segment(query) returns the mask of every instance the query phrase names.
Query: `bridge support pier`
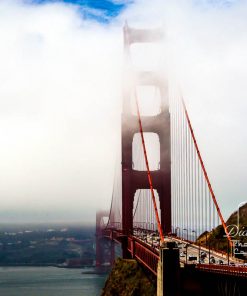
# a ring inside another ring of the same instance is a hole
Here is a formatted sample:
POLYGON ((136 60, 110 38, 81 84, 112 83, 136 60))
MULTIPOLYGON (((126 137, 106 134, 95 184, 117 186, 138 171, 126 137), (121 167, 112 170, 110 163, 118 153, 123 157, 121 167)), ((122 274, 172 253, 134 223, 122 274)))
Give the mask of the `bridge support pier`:
POLYGON ((174 242, 165 242, 160 248, 160 258, 158 263, 157 278, 157 296, 181 296, 180 289, 180 271, 179 254, 179 250, 174 242))
POLYGON ((121 241, 122 249, 122 258, 125 259, 129 259, 133 258, 131 253, 128 250, 128 238, 127 236, 123 236, 121 241))

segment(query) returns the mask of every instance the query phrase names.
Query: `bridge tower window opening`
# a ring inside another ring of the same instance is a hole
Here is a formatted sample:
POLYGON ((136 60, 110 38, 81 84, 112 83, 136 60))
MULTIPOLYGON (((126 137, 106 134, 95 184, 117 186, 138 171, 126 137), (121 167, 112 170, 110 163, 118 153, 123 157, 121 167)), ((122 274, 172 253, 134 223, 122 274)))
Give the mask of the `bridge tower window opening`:
POLYGON ((160 89, 158 86, 152 85, 137 85, 135 89, 136 93, 132 93, 131 98, 130 104, 131 106, 131 112, 133 115, 137 115, 136 102, 136 97, 137 95, 140 111, 141 116, 153 116, 157 115, 161 113, 161 94, 160 89))
POLYGON ((145 43, 145 45, 142 43, 137 43, 131 44, 130 48, 130 52, 131 62, 134 68, 139 69, 137 70, 142 70, 144 69, 150 71, 157 71, 161 69, 162 68, 161 63, 163 59, 161 42, 157 42, 155 43, 145 43))
MULTIPOLYGON (((155 212, 154 208, 151 194, 150 189, 138 189, 135 194, 134 196, 133 213, 133 227, 137 229, 143 229, 153 231, 157 231, 158 229, 155 216, 155 212)), ((158 210, 158 214, 160 218, 161 216, 160 205, 159 196, 157 190, 154 190, 154 192, 156 203, 158 210)))
MULTIPOLYGON (((152 133, 148 132, 144 133, 144 137, 146 146, 146 148, 148 155, 148 159, 151 172, 152 171, 159 170, 160 166, 160 144, 159 137, 156 133, 152 133)), ((142 171, 146 171, 146 166, 145 162, 143 149, 141 139, 141 135, 140 133, 136 133, 133 138, 132 147, 132 161, 133 167, 131 167, 135 170, 142 171)))
POLYGON ((109 218, 107 215, 106 217, 102 217, 101 222, 100 220, 100 225, 102 228, 106 227, 108 222, 109 218))

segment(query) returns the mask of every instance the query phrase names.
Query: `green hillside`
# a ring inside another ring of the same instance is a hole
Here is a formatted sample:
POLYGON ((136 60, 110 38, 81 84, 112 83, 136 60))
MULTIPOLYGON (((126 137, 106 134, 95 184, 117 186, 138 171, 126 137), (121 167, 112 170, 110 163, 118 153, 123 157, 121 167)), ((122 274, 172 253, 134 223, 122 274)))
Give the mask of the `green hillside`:
POLYGON ((135 260, 123 260, 125 259, 117 259, 111 272, 107 280, 101 296, 116 296, 114 295, 123 296, 140 296, 138 295, 147 296, 151 296, 156 295, 156 279, 150 274, 146 274, 143 270, 135 260))
MULTIPOLYGON (((239 210, 232 213, 226 222, 227 226, 228 226, 228 230, 231 234, 232 238, 232 240, 237 240, 241 242, 242 244, 247 243, 247 203, 246 203, 240 207, 239 210)), ((228 248, 227 238, 226 237, 225 232, 222 225, 220 225, 214 229, 210 232, 205 232, 201 234, 197 241, 200 242, 201 245, 205 245, 207 240, 207 245, 209 245, 209 243, 211 248, 213 248, 218 249, 227 252, 228 248)), ((239 257, 244 257, 240 255, 239 255, 239 257)))

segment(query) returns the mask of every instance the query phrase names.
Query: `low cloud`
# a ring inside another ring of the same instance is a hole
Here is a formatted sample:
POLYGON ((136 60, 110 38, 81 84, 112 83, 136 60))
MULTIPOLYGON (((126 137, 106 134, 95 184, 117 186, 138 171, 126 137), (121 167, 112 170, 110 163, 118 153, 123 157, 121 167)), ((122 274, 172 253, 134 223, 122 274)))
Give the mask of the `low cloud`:
MULTIPOLYGON (((23 221, 35 219, 36 212, 39 221, 48 219, 55 221, 65 219, 63 214, 67 209, 69 221, 94 221, 94 212, 97 207, 108 208, 110 204, 115 159, 119 149, 123 45, 122 40, 122 26, 126 18, 130 25, 144 27, 164 26, 166 35, 164 46, 164 53, 167 75, 175 77, 180 84, 186 101, 207 168, 224 214, 228 215, 241 201, 246 199, 246 156, 247 138, 244 128, 247 124, 246 113, 247 108, 245 87, 247 56, 246 18, 247 12, 247 1, 219 2, 215 5, 210 5, 205 1, 142 1, 133 1, 118 17, 114 18, 108 23, 101 24, 92 19, 84 18, 76 6, 59 3, 36 5, 19 1, 0 1, 0 62, 1 66, 0 77, 0 161, 1 165, 0 180, 1 211, 24 213, 23 221), (49 215, 54 208, 54 216, 49 215)), ((1 220, 16 220, 13 216, 6 214, 1 220)))

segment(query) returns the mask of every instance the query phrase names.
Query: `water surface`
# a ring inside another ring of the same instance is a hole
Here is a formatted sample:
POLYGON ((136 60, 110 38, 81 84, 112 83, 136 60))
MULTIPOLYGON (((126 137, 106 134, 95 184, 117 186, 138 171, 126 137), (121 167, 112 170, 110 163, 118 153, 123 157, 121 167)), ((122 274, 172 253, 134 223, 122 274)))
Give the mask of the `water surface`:
POLYGON ((65 269, 53 267, 0 267, 0 295, 3 296, 80 296, 99 296, 102 288, 103 288, 107 275, 102 275, 91 273, 95 270, 93 268, 81 269, 65 269), (88 274, 84 272, 89 272, 88 274))

